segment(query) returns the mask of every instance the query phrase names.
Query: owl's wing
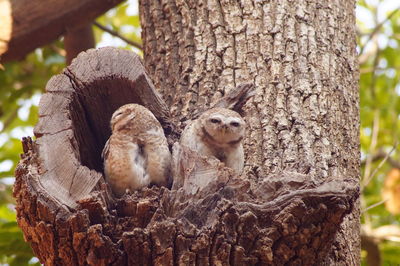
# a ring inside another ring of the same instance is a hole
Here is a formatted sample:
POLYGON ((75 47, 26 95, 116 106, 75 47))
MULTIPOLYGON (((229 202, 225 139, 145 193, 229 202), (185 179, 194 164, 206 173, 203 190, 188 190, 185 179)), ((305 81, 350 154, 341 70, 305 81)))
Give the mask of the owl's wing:
POLYGON ((110 139, 108 139, 102 151, 101 156, 103 160, 107 159, 109 152, 109 143, 110 139))

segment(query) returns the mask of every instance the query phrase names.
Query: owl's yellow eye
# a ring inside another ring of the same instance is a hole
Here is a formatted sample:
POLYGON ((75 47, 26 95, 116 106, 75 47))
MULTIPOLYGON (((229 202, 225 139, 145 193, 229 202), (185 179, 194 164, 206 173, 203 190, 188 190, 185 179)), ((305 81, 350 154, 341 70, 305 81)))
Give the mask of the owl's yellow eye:
POLYGON ((210 122, 216 124, 217 124, 221 123, 221 120, 219 119, 214 118, 210 119, 210 122))

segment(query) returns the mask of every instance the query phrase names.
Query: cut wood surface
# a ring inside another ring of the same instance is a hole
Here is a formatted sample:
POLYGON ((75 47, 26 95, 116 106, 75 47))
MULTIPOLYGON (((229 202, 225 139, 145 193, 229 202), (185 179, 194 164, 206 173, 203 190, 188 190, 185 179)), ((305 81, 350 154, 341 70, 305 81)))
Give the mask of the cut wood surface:
MULTIPOLYGON (((24 153, 16 171, 14 195, 17 199, 18 223, 39 260, 46 265, 282 265, 286 264, 311 265, 324 260, 329 251, 345 215, 351 212, 358 197, 358 185, 354 179, 327 179, 324 183, 314 182, 306 174, 284 171, 275 173, 256 181, 245 176, 238 176, 214 159, 199 158, 196 154, 176 144, 174 148, 175 167, 174 172, 180 172, 182 177, 171 189, 152 187, 126 195, 119 199, 114 198, 104 180, 100 153, 110 133, 109 120, 114 110, 126 103, 139 103, 149 108, 160 121, 171 144, 176 141, 179 134, 172 123, 168 107, 157 93, 138 56, 128 51, 111 48, 104 48, 81 53, 61 74, 54 77, 49 81, 39 107, 39 121, 34 130, 37 139, 33 142, 29 137, 23 140, 24 153), (213 177, 210 182, 203 183, 196 179, 196 167, 207 170, 213 177)), ((231 103, 244 98, 227 94, 225 99, 218 103, 223 106, 241 106, 231 103)))
POLYGON ((101 158, 101 152, 110 134, 109 122, 112 114, 119 106, 133 102, 145 105, 166 125, 168 116, 168 109, 156 92, 144 70, 143 66, 138 56, 127 51, 109 48, 94 50, 84 53, 60 74, 53 77, 46 86, 46 92, 41 98, 38 123, 35 127, 36 145, 41 163, 39 180, 44 189, 62 203, 70 207, 75 207, 77 200, 88 195, 101 178, 102 165, 101 158))
POLYGON ((55 40, 65 33, 67 29, 71 30, 91 22, 97 17, 123 1, 121 0, 49 0, 45 2, 41 2, 28 0, 4 0, 0 2, 0 62, 22 59, 28 53, 35 49, 51 42, 55 40))

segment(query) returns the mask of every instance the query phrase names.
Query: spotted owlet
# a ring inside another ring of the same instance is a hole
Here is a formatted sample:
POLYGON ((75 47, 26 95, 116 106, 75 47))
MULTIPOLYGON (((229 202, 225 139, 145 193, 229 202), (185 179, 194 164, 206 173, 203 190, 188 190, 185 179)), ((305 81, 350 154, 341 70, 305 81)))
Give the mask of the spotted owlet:
POLYGON ((127 190, 136 190, 148 186, 151 182, 160 185, 167 186, 170 172, 171 155, 168 146, 167 141, 160 123, 150 111, 141 105, 135 104, 128 104, 121 107, 113 113, 110 124, 112 133, 103 150, 102 154, 104 161, 104 169, 106 180, 110 185, 114 194, 119 197, 123 195, 127 190))
POLYGON ((236 112, 232 110, 223 108, 213 108, 203 113, 198 119, 196 119, 187 125, 182 134, 180 144, 193 150, 204 156, 212 156, 218 159, 228 167, 232 168, 239 174, 242 172, 244 164, 244 154, 242 140, 244 137, 246 124, 242 117, 236 112))

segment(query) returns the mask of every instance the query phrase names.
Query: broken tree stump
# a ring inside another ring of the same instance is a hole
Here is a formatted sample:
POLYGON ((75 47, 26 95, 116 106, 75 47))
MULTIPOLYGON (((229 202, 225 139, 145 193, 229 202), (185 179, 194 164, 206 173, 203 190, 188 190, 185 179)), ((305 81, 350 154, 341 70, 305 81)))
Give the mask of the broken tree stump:
POLYGON ((37 257, 46 265, 281 265, 285 264, 304 265, 321 264, 330 249, 343 218, 349 213, 358 197, 358 184, 351 180, 328 180, 321 184, 315 184, 305 175, 287 172, 277 173, 257 181, 246 178, 246 173, 239 177, 229 169, 211 159, 196 163, 197 157, 177 144, 174 148, 186 162, 177 162, 176 166, 185 178, 171 190, 166 188, 151 187, 126 195, 119 199, 114 198, 104 180, 100 153, 110 133, 109 120, 114 110, 125 103, 139 103, 149 108, 160 121, 171 144, 176 141, 179 134, 175 129, 167 107, 154 88, 137 55, 127 51, 111 48, 103 48, 82 53, 61 74, 54 77, 49 81, 39 107, 39 121, 35 128, 36 141, 27 138, 23 140, 24 153, 17 168, 14 195, 17 199, 17 211, 18 223, 37 257), (215 178, 205 184, 194 180, 196 167, 210 167, 215 178))

